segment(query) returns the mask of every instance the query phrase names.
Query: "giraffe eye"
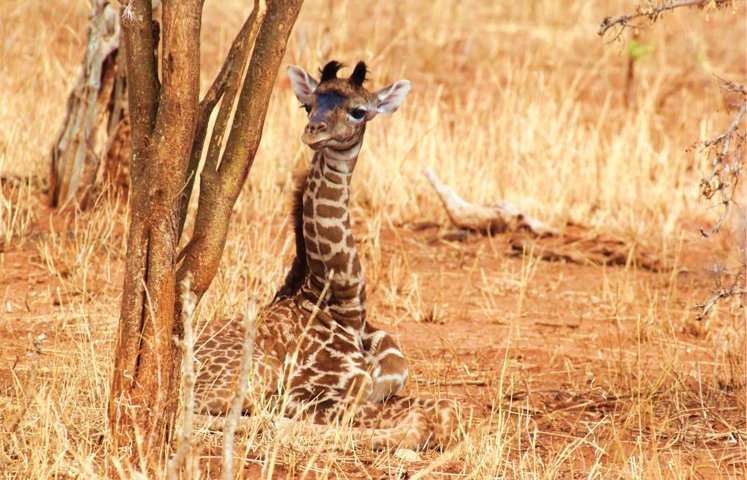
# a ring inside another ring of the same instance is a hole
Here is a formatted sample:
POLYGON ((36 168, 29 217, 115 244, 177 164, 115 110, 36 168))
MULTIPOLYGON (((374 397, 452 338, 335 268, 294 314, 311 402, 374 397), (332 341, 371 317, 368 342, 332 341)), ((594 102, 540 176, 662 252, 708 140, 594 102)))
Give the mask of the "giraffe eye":
POLYGON ((359 121, 363 119, 367 113, 365 109, 359 108, 355 108, 350 111, 349 114, 351 118, 357 121, 359 121))
POLYGON ((311 106, 307 104, 302 104, 301 107, 302 108, 306 111, 307 114, 309 114, 311 110, 311 106))

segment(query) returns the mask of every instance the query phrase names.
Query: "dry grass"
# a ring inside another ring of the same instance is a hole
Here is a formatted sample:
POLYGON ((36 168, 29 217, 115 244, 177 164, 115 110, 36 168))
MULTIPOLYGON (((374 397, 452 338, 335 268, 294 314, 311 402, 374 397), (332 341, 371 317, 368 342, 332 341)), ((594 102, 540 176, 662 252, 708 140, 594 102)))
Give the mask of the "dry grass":
MULTIPOLYGON (((719 306, 707 320, 696 322, 692 309, 714 283, 706 270, 721 254, 716 245, 698 242, 694 227, 716 215, 697 198, 698 179, 707 168, 705 155, 685 148, 715 133, 728 121, 714 75, 745 82, 745 3, 730 11, 673 13, 642 33, 641 41, 653 45, 654 53, 637 63, 634 105, 623 108, 627 44, 600 40, 594 33, 602 17, 631 9, 636 2, 513 2, 451 1, 369 2, 307 0, 288 48, 287 61, 312 69, 332 58, 370 63, 373 87, 404 77, 413 81, 414 91, 399 112, 370 126, 354 184, 353 214, 371 293, 370 317, 399 334, 416 374, 410 392, 461 398, 474 412, 464 441, 453 449, 404 460, 389 452, 349 451, 334 442, 285 441, 267 433, 240 438, 235 453, 248 461, 244 474, 264 476, 385 476, 499 478, 656 478, 741 477, 747 467, 747 424, 745 314, 738 302, 719 306), (421 171, 425 164, 474 202, 491 203, 504 198, 556 226, 572 220, 641 241, 668 255, 685 268, 659 274, 542 262, 532 252, 510 259, 501 238, 452 243, 404 227, 414 221, 447 222, 421 171)), ((32 182, 0 182, 0 333, 4 346, 0 362, 0 472, 10 478, 95 478, 131 468, 102 441, 125 238, 124 207, 105 197, 87 214, 48 215, 38 200, 52 142, 63 115, 65 97, 77 73, 84 42, 88 1, 8 1, 0 9, 0 176, 38 178, 32 182)), ((222 268, 197 313, 202 322, 243 310, 248 295, 268 300, 281 280, 292 246, 286 222, 293 173, 310 157, 299 141, 304 119, 282 75, 270 104, 262 145, 245 191, 238 202, 222 268)), ((203 86, 211 78, 247 10, 246 1, 208 1, 203 38, 203 86)), ((215 476, 220 466, 220 436, 202 433, 195 450, 203 477, 215 476)))

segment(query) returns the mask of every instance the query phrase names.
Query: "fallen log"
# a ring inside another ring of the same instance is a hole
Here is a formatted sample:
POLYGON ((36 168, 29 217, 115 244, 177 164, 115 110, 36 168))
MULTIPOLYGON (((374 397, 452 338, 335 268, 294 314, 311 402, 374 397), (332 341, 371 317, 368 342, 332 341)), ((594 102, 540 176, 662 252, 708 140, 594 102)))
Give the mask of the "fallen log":
POLYGON ((530 217, 508 202, 501 202, 494 206, 482 206, 467 202, 457 194, 455 190, 442 182, 432 169, 426 167, 424 174, 440 198, 452 223, 459 228, 475 232, 490 234, 504 233, 523 229, 539 237, 548 236, 554 236, 559 234, 558 230, 549 226, 537 219, 530 217))
MULTIPOLYGON (((479 205, 466 201, 451 187, 443 183, 432 169, 426 168, 423 173, 439 197, 452 224, 463 232, 487 235, 510 234, 508 241, 512 254, 519 255, 529 252, 546 261, 563 261, 580 264, 627 266, 632 265, 642 269, 656 272, 666 270, 666 264, 646 247, 636 242, 627 241, 618 236, 595 232, 587 226, 568 223, 560 229, 548 225, 544 222, 528 215, 510 203, 505 201, 492 206, 479 205)), ((447 238, 451 239, 460 237, 448 233, 447 238)))

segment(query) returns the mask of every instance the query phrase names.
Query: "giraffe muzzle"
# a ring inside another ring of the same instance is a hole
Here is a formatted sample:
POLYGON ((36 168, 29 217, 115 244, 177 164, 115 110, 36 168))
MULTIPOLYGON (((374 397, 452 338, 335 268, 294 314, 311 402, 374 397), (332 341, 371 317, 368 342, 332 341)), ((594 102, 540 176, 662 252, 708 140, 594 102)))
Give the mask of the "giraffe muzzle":
POLYGON ((301 140, 314 150, 322 149, 328 141, 331 140, 331 136, 328 131, 325 123, 314 124, 310 124, 306 126, 301 140))

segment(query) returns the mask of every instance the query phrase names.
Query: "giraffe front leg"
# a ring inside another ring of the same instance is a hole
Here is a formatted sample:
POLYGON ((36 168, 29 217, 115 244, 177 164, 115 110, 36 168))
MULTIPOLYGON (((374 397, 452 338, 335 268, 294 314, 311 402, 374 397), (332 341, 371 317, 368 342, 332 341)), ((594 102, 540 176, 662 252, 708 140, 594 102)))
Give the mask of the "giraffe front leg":
POLYGON ((367 321, 364 333, 362 337, 363 349, 365 353, 369 371, 372 378, 372 391, 368 399, 373 402, 381 402, 401 391, 407 380, 409 372, 406 359, 392 336, 368 323, 367 321))

